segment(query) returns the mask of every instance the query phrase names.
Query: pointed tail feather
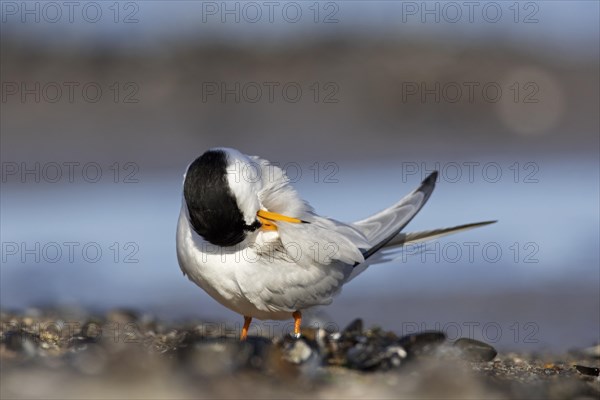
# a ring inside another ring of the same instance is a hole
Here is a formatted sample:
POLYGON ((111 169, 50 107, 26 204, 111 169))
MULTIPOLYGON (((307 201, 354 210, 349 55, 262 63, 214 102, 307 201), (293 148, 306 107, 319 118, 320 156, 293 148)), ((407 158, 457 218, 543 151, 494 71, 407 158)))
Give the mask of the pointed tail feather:
POLYGON ((457 226, 417 232, 404 233, 400 233, 393 237, 383 248, 388 248, 407 245, 408 244, 413 244, 433 240, 452 234, 492 224, 497 222, 495 219, 490 221, 487 221, 465 224, 457 226))
POLYGON ((452 234, 488 225, 498 221, 483 221, 485 222, 471 223, 448 228, 443 228, 432 230, 409 233, 400 233, 395 236, 384 245, 384 250, 390 250, 391 254, 383 254, 388 251, 382 251, 378 252, 364 262, 355 266, 347 281, 347 283, 366 270, 369 266, 391 261, 395 258, 394 253, 399 250, 403 246, 433 240, 452 234))

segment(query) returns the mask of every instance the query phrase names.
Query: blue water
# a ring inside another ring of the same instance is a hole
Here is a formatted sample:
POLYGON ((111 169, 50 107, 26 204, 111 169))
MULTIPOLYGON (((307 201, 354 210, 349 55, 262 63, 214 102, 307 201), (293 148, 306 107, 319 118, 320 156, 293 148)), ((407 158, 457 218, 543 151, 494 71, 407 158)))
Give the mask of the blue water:
MULTIPOLYGON (((533 320, 550 330, 561 329, 559 336, 547 333, 546 340, 528 346, 553 346, 564 341, 564 331, 577 330, 568 345, 585 344, 597 337, 598 317, 587 314, 568 316, 572 323, 568 327, 536 307, 527 315, 504 305, 497 313, 484 304, 469 314, 460 302, 443 304, 430 299, 474 298, 516 293, 535 293, 538 299, 551 299, 556 288, 577 287, 577 296, 564 298, 565 304, 576 306, 581 300, 597 310, 599 287, 599 175, 597 161, 591 158, 574 160, 536 160, 533 168, 528 160, 497 160, 484 176, 478 166, 469 178, 466 167, 461 170, 462 177, 457 179, 455 164, 443 161, 441 179, 429 202, 409 226, 407 230, 420 230, 491 219, 499 220, 498 224, 446 238, 424 248, 410 247, 394 261, 372 267, 346 287, 338 299, 323 311, 341 325, 358 313, 387 328, 404 329, 402 315, 415 320, 415 314, 402 311, 406 303, 434 328, 441 317, 501 321, 506 331, 513 322, 527 323, 533 320), (502 178, 497 179, 497 167, 502 171, 502 178), (419 298, 429 299, 420 306, 419 298)), ((140 167, 139 183, 112 183, 110 178, 91 184, 78 179, 73 183, 8 182, 3 184, 1 194, 2 235, 1 302, 3 308, 20 308, 39 305, 75 305, 92 309, 127 307, 156 312, 163 318, 186 317, 238 321, 238 317, 216 303, 184 277, 178 267, 175 252, 175 229, 180 206, 181 171, 153 172, 140 167)), ((414 164, 407 161, 364 165, 337 162, 337 171, 326 180, 323 172, 316 178, 309 164, 301 165, 302 176, 295 185, 320 213, 345 221, 356 220, 387 206, 417 186, 426 170, 433 168, 433 163, 418 166, 419 171, 412 175, 414 164)), ((490 162, 481 160, 480 167, 490 162)))

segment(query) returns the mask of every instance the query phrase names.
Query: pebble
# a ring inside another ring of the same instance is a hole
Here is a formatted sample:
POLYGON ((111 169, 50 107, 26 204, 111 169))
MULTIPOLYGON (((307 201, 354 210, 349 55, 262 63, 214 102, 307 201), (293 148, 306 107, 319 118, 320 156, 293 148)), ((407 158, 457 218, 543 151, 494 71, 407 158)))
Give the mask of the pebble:
POLYGON ((79 351, 71 358, 71 364, 79 371, 87 375, 96 375, 102 373, 105 369, 108 361, 106 352, 98 346, 84 349, 87 351, 79 351))
POLYGON ((23 346, 23 342, 25 338, 25 334, 18 331, 11 330, 3 332, 2 338, 2 342, 8 350, 18 352, 22 350, 23 346))
POLYGON ((406 350, 401 346, 392 342, 387 337, 361 336, 363 340, 359 340, 351 347, 347 351, 345 355, 346 361, 346 365, 351 368, 364 371, 387 370, 399 367, 407 356, 406 350))
POLYGON ((10 351, 21 355, 25 358, 33 358, 37 353, 38 344, 41 341, 30 334, 22 331, 11 330, 3 333, 2 340, 2 344, 10 351))
POLYGON ((235 339, 223 338, 210 338, 206 339, 198 338, 188 338, 177 350, 180 358, 187 367, 194 375, 205 376, 214 376, 218 375, 229 374, 247 365, 252 354, 252 345, 235 339))
POLYGON ((425 331, 412 334, 401 337, 397 342, 397 344, 406 350, 408 357, 419 357, 433 354, 437 347, 446 341, 446 336, 443 332, 435 331, 425 331))
POLYGON ((574 365, 574 366, 578 372, 585 375, 594 376, 598 377, 600 374, 600 368, 589 367, 581 365, 574 365))
POLYGON ((36 347, 37 347, 34 341, 29 337, 25 337, 23 340, 22 345, 23 353, 28 357, 34 357, 37 353, 36 347))
POLYGON ((586 348, 581 351, 583 353, 582 354, 593 357, 598 358, 600 358, 600 344, 597 344, 597 345, 586 348))
MULTIPOLYGON (((497 388, 502 387, 508 398, 528 398, 535 393, 540 398, 597 398, 600 393, 597 383, 600 369, 592 352, 576 359, 576 365, 555 360, 550 361, 524 353, 505 353, 495 360, 496 350, 486 343, 466 338, 450 343, 442 332, 429 331, 398 337, 394 333, 378 329, 365 329, 362 319, 355 320, 339 333, 330 333, 322 329, 304 328, 300 339, 285 336, 272 339, 252 335, 243 343, 236 338, 206 337, 192 325, 168 325, 148 316, 146 322, 127 311, 115 310, 109 315, 97 317, 83 316, 80 322, 81 329, 63 330, 60 336, 52 329, 34 329, 41 324, 47 327, 49 322, 57 322, 55 314, 34 317, 4 313, 0 344, 0 361, 9 374, 20 374, 15 387, 21 388, 21 382, 33 373, 65 375, 66 379, 98 382, 107 378, 111 382, 140 382, 141 387, 159 386, 171 381, 178 388, 189 384, 222 389, 222 382, 231 382, 230 386, 241 385, 233 398, 259 387, 260 378, 285 388, 294 384, 302 395, 322 385, 346 385, 367 381, 369 390, 380 386, 384 377, 412 393, 416 381, 429 396, 428 388, 448 384, 452 387, 471 387, 454 376, 446 376, 444 371, 452 372, 464 368, 478 380, 478 385, 486 386, 490 378, 507 385, 490 386, 490 396, 498 395, 497 388), (118 341, 106 326, 108 320, 123 322, 134 320, 139 329, 135 331, 136 343, 124 342, 134 337, 120 335, 118 341), (392 373, 378 374, 390 370, 398 370, 392 373), (552 388, 538 392, 539 387, 552 388), (431 368, 441 373, 433 375, 431 368)), ((256 391, 256 398, 269 393, 256 391)))
POLYGON ((102 328, 102 322, 96 319, 91 319, 84 322, 81 327, 81 335, 89 340, 93 341, 97 341, 101 339, 103 333, 102 328))
POLYGON ((312 332, 308 332, 308 335, 303 334, 300 338, 296 338, 290 335, 286 335, 280 339, 275 339, 274 345, 282 351, 282 355, 285 360, 293 364, 304 364, 308 362, 320 365, 323 363, 323 356, 327 351, 325 342, 320 338, 321 334, 316 330, 312 332))
POLYGON ((270 367, 269 363, 273 350, 273 342, 267 338, 255 336, 249 336, 246 342, 247 346, 251 346, 252 351, 249 360, 249 367, 256 369, 265 370, 270 367))
POLYGON ((95 343, 95 341, 87 337, 83 336, 74 336, 72 337, 67 339, 66 343, 69 350, 73 352, 77 352, 82 351, 87 349, 89 344, 91 343, 95 343))
POLYGON ((125 324, 132 323, 138 320, 138 315, 135 311, 126 309, 113 309, 108 312, 106 316, 107 321, 110 322, 124 325, 125 324))
POLYGON ((484 362, 493 360, 497 356, 497 351, 491 346, 483 342, 474 339, 466 338, 461 338, 454 342, 454 347, 459 349, 462 351, 460 353, 461 357, 468 361, 479 362, 484 362))
POLYGON ((303 337, 298 339, 284 340, 283 351, 283 358, 288 361, 294 364, 300 364, 304 363, 308 361, 315 351, 311 347, 303 337))
POLYGON ((359 318, 358 318, 354 320, 342 331, 342 336, 344 336, 348 338, 357 336, 362 335, 363 331, 363 320, 359 318))

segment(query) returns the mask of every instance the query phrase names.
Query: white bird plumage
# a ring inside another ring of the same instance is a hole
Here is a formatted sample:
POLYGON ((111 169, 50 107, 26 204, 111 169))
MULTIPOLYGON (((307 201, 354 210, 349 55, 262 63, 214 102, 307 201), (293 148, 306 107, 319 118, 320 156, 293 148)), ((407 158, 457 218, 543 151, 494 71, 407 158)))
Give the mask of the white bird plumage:
POLYGON ((210 150, 224 155, 227 163, 225 180, 247 226, 257 221, 257 212, 262 210, 302 220, 303 224, 276 220, 276 229, 249 231, 239 243, 231 246, 221 246, 211 243, 196 232, 190 220, 190 211, 184 195, 177 228, 177 253, 179 264, 184 274, 220 303, 243 316, 261 319, 289 319, 294 312, 315 306, 329 304, 345 283, 374 263, 385 261, 381 249, 399 248, 408 242, 422 241, 491 223, 486 222, 407 235, 400 232, 427 201, 435 185, 435 174, 426 179, 421 186, 390 207, 366 219, 348 224, 317 215, 310 205, 300 197, 289 181, 282 169, 259 157, 247 156, 234 149, 220 148, 210 150))

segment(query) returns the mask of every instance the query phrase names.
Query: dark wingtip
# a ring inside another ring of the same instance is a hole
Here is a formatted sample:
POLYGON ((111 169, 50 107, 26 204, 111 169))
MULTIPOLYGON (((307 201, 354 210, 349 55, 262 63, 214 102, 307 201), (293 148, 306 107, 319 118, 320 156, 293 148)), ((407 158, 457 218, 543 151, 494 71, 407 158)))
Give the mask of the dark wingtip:
POLYGON ((473 227, 480 227, 496 223, 499 220, 487 220, 489 221, 484 221, 475 223, 467 224, 464 226, 473 227))
POLYGON ((491 224, 496 223, 499 221, 497 220, 488 220, 490 221, 485 221, 480 224, 484 225, 488 225, 491 224))
POLYGON ((422 182, 423 185, 432 185, 436 183, 438 175, 438 171, 433 171, 432 173, 425 178, 422 182))

